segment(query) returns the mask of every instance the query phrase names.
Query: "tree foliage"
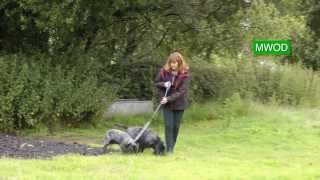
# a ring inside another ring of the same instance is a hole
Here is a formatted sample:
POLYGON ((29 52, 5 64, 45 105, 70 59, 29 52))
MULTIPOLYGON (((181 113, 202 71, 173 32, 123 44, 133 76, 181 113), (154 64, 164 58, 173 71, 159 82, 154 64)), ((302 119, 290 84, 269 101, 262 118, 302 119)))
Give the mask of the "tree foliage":
MULTIPOLYGON (((280 80, 262 70, 253 76, 253 70, 240 63, 264 59, 275 60, 286 60, 290 63, 300 63, 318 71, 320 67, 320 3, 315 0, 193 0, 120 0, 114 1, 68 0, 39 1, 35 0, 1 0, 0 5, 0 99, 0 121, 7 123, 1 127, 28 127, 43 121, 54 120, 75 122, 80 121, 90 121, 90 114, 96 114, 101 108, 101 102, 93 99, 107 97, 110 101, 115 95, 119 98, 130 98, 151 99, 153 95, 153 80, 158 70, 164 63, 168 54, 175 49, 181 51, 191 65, 192 81, 190 96, 191 100, 220 99, 239 93, 242 97, 247 91, 263 101, 273 96, 281 100, 288 99, 292 105, 306 97, 303 90, 295 92, 287 92, 287 86, 281 91, 280 80), (256 38, 267 39, 291 39, 293 46, 293 56, 281 57, 252 57, 250 50, 251 41, 256 38), (273 94, 272 87, 277 87, 277 94, 273 94), (237 83, 236 81, 249 81, 254 83, 237 83)), ((291 70, 287 79, 291 79, 291 70)))

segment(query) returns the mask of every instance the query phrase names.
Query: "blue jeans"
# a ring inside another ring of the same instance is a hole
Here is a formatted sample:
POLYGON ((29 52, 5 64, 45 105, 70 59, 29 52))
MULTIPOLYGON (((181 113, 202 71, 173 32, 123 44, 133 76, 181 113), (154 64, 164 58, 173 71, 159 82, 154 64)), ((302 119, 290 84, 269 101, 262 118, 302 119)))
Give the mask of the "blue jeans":
POLYGON ((166 147, 166 151, 170 153, 173 152, 175 146, 179 131, 180 124, 184 111, 185 110, 171 110, 166 108, 162 108, 163 110, 165 126, 165 133, 166 147))

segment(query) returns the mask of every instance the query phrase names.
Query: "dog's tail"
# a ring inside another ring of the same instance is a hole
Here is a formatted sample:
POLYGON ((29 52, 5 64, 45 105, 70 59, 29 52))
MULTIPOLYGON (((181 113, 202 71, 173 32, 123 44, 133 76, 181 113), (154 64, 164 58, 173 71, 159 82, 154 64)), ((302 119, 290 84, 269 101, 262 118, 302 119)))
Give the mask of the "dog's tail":
POLYGON ((115 123, 117 124, 114 124, 115 127, 123 129, 127 129, 129 127, 121 124, 115 123))

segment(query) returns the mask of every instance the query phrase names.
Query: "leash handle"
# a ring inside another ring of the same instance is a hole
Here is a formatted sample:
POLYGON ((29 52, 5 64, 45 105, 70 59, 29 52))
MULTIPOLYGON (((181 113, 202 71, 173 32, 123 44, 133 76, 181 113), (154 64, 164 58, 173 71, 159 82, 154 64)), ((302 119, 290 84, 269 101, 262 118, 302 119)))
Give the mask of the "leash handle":
MULTIPOLYGON (((144 132, 148 127, 151 123, 154 118, 154 117, 158 112, 162 104, 160 103, 157 107, 152 116, 150 120, 145 124, 143 128, 135 138, 134 141, 135 142, 141 137, 144 132)), ((165 94, 164 97, 167 97, 167 94, 169 90, 172 85, 170 87, 166 88, 165 94)), ((175 77, 174 75, 172 78, 172 84, 174 83, 175 77)))

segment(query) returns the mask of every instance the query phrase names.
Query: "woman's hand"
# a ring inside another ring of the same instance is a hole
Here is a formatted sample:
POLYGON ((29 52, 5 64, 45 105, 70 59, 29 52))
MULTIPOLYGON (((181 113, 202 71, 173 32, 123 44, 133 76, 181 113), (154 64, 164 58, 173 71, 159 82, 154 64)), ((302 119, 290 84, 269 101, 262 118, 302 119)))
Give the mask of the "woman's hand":
POLYGON ((160 103, 162 104, 166 104, 168 102, 167 97, 163 97, 160 103))
POLYGON ((169 88, 171 86, 171 82, 169 81, 168 81, 164 83, 165 88, 169 88))

